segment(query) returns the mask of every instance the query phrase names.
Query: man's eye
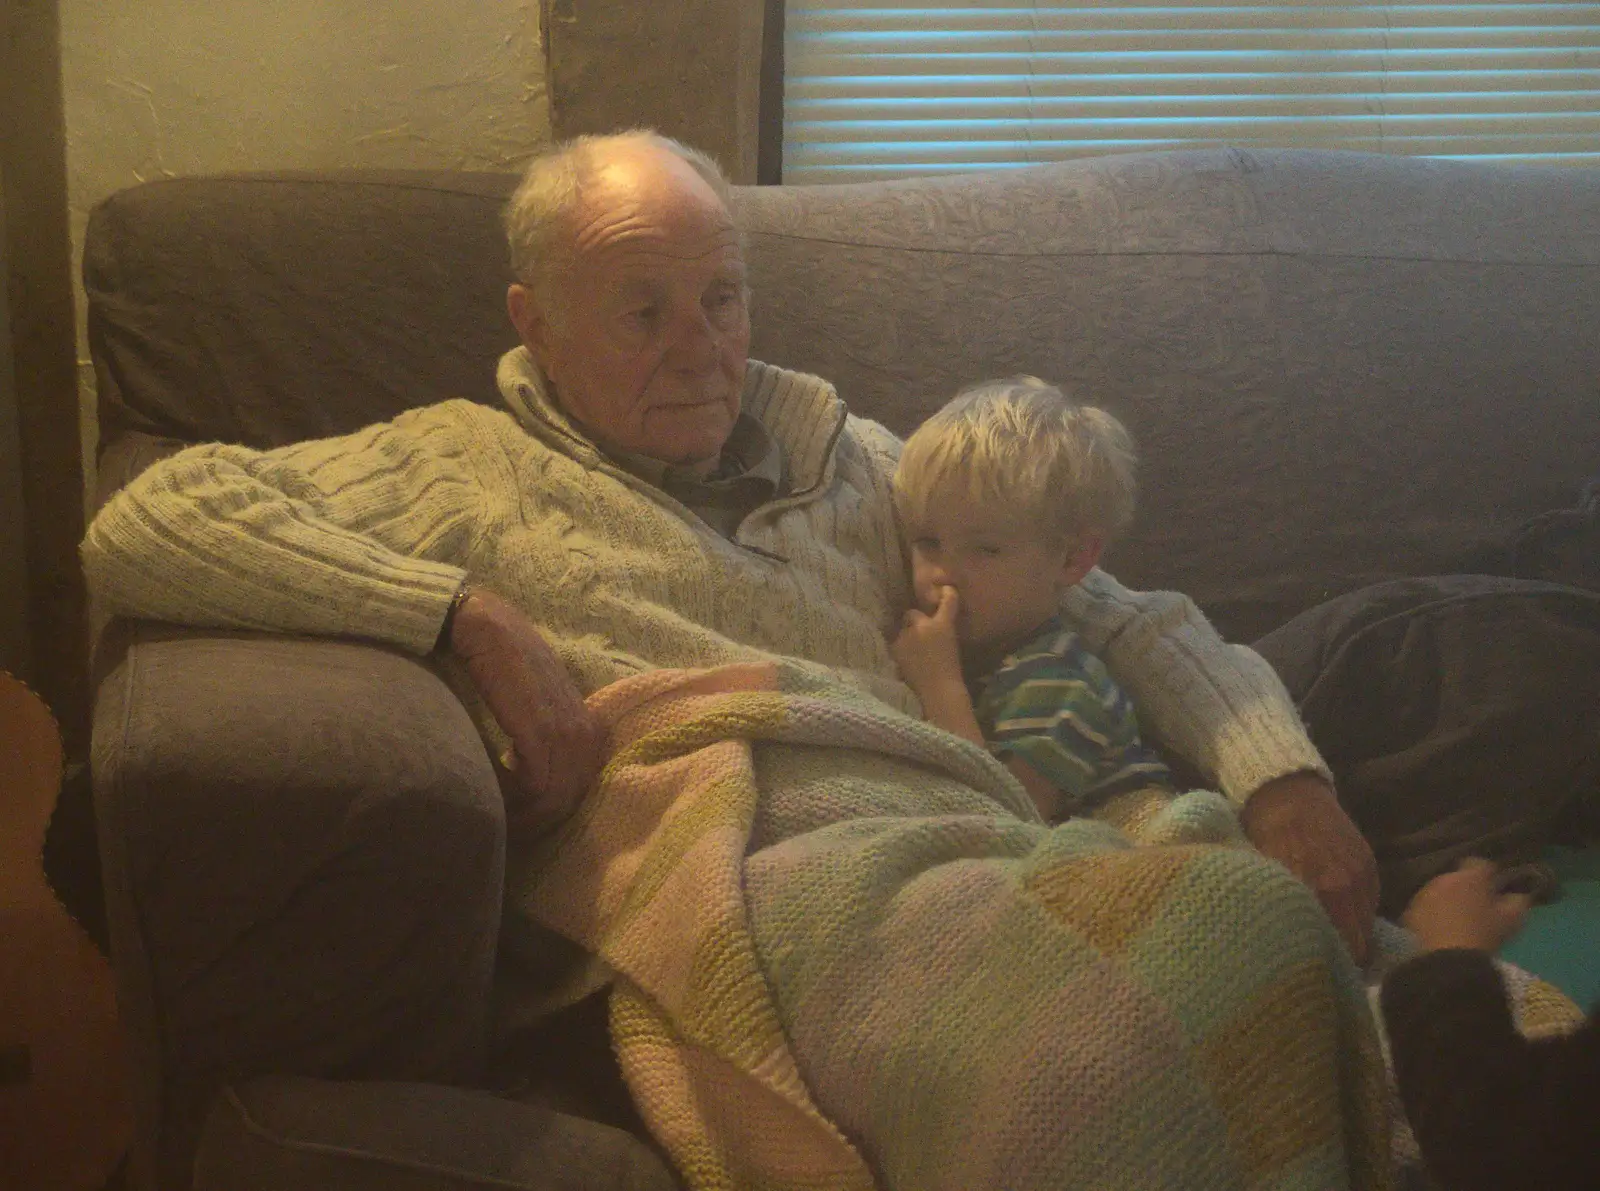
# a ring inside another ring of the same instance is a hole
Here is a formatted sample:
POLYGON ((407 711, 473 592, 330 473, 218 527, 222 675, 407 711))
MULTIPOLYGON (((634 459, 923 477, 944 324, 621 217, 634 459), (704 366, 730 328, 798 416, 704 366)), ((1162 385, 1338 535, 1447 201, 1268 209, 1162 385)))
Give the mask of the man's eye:
POLYGON ((979 554, 988 557, 996 557, 1003 553, 1002 547, 990 544, 980 544, 975 548, 979 554))
POLYGON ((939 541, 936 537, 922 536, 913 539, 911 543, 914 549, 925 552, 936 552, 939 547, 939 541))
POLYGON ((713 292, 707 297, 708 305, 715 311, 723 312, 740 306, 742 300, 739 291, 732 289, 722 289, 713 292))

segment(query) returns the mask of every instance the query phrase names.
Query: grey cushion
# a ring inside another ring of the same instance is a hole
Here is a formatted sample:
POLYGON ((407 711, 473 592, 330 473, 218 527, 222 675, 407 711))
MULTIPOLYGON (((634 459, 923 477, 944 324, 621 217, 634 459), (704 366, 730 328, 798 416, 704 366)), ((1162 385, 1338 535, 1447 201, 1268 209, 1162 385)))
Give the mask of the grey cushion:
POLYGON ((265 1077, 226 1091, 208 1121, 195 1164, 195 1191, 480 1191, 489 1187, 518 1191, 673 1191, 678 1186, 660 1158, 642 1142, 612 1127, 478 1092, 422 1084, 341 1082, 265 1077))

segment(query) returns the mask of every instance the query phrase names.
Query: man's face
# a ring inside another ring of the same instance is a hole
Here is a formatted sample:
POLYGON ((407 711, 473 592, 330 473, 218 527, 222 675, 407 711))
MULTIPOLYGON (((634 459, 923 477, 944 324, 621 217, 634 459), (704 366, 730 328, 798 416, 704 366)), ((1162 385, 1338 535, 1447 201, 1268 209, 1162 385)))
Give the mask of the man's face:
POLYGON ((745 271, 735 226, 714 191, 686 164, 669 154, 641 149, 609 162, 577 221, 571 258, 555 299, 561 308, 545 313, 527 288, 513 285, 509 303, 514 323, 550 382, 558 405, 606 448, 635 453, 676 465, 714 464, 739 414, 750 334, 745 271))

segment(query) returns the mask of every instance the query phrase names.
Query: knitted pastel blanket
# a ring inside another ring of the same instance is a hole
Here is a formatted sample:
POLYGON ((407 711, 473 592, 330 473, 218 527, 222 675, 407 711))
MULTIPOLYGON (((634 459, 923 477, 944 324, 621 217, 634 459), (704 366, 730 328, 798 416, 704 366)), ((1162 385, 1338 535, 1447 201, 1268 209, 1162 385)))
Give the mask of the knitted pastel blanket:
POLYGON ((614 972, 611 1033, 626 1077, 645 1118, 692 1188, 1123 1189, 1151 1190, 1384 1188, 1390 1185, 1388 1102, 1379 1047, 1361 980, 1311 895, 1283 870, 1239 846, 1232 811, 1214 794, 1113 809, 1120 827, 1089 819, 1046 828, 1013 778, 984 751, 799 669, 761 664, 647 674, 603 688, 590 702, 610 727, 613 752, 597 791, 510 889, 524 911, 598 954, 614 972))

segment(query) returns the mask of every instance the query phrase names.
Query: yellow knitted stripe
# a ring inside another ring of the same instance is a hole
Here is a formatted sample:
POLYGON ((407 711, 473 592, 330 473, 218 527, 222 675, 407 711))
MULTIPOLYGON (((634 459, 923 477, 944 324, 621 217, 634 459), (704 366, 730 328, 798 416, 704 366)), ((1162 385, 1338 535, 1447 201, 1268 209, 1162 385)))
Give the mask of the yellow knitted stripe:
POLYGON ((1252 1178, 1263 1178, 1285 1170, 1307 1153, 1342 1142, 1336 1046, 1338 1037, 1327 1025, 1340 1017, 1340 1011, 1322 965, 1309 963, 1292 968, 1194 1048, 1193 1055, 1204 1071, 1203 1077, 1226 1121, 1232 1148, 1252 1178), (1277 1056, 1294 1053, 1303 1062, 1289 1070, 1277 1056), (1314 1073, 1304 1070, 1306 1062, 1320 1070, 1314 1073))

